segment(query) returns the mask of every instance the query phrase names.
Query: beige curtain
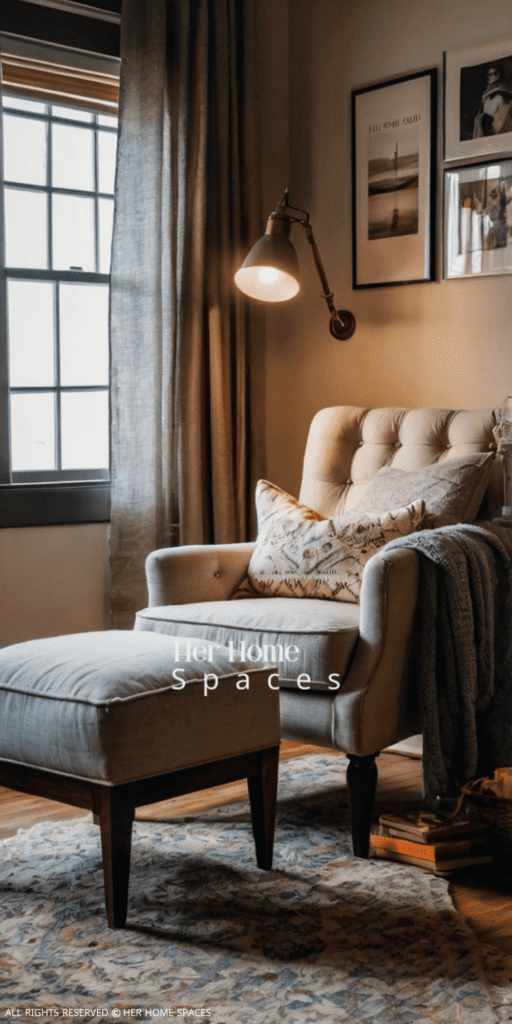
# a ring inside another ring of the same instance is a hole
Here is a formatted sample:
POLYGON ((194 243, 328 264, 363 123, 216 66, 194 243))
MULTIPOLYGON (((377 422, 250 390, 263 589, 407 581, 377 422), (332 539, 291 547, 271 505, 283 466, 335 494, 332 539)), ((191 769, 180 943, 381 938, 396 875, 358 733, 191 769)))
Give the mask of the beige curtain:
POLYGON ((111 594, 114 626, 131 629, 135 610, 148 604, 143 565, 149 551, 167 545, 238 541, 248 539, 254 481, 261 472, 252 368, 259 358, 258 317, 251 309, 251 335, 248 306, 232 284, 233 273, 261 229, 253 12, 253 0, 122 0, 120 122, 112 267, 111 315, 112 445, 111 594))

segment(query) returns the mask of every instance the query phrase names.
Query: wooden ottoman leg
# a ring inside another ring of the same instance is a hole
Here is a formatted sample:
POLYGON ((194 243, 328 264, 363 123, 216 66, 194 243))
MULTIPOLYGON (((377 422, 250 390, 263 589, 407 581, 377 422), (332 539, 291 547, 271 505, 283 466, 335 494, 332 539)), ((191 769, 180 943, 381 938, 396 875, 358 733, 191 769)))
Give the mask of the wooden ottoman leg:
POLYGON ((377 767, 374 760, 380 753, 376 753, 368 756, 360 756, 348 754, 349 762, 347 773, 347 784, 352 832, 353 852, 356 857, 368 859, 369 855, 369 840, 374 798, 377 781, 377 767))
POLYGON ((275 824, 279 753, 279 746, 263 751, 259 754, 259 767, 257 775, 247 778, 248 789, 251 809, 252 826, 256 850, 257 866, 263 869, 270 870, 272 865, 275 824))
POLYGON ((105 898, 108 927, 113 928, 122 928, 126 924, 132 829, 134 814, 133 806, 127 804, 126 799, 117 793, 115 788, 98 787, 96 791, 97 801, 97 810, 100 826, 103 863, 105 898))

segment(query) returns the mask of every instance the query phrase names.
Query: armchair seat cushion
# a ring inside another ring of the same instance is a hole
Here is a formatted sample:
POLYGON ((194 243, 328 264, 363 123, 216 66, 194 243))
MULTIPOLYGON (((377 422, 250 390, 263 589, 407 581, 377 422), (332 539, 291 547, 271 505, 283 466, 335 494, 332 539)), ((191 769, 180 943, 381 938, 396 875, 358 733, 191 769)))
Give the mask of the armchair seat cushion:
POLYGON ((338 683, 342 682, 358 639, 360 610, 359 605, 306 598, 299 601, 293 598, 255 597, 237 601, 213 601, 145 608, 136 615, 135 630, 147 630, 172 636, 191 636, 204 639, 242 652, 239 658, 246 661, 262 661, 279 666, 280 686, 285 687, 336 691, 338 683), (299 676, 308 674, 310 682, 304 679, 298 682, 299 676), (330 674, 336 677, 329 681, 330 674))

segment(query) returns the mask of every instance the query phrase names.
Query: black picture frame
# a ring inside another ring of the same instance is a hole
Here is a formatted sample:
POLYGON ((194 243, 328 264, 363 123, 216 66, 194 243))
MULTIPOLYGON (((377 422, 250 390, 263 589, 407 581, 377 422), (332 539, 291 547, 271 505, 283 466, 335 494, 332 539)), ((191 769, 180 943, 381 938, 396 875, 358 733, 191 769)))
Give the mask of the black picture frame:
POLYGON ((352 126, 352 244, 354 289, 399 285, 433 281, 436 275, 437 116, 438 72, 435 68, 352 91, 351 98, 352 126))

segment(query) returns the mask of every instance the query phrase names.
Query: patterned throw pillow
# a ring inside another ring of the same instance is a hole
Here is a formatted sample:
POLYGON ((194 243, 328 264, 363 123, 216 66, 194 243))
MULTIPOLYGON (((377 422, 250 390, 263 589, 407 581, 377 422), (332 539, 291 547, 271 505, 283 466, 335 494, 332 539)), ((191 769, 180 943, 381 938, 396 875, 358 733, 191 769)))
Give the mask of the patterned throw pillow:
POLYGON ((417 471, 408 471, 386 466, 378 472, 361 495, 357 507, 359 511, 392 508, 409 504, 421 496, 425 502, 424 528, 434 528, 459 522, 470 522, 475 519, 491 474, 494 462, 494 453, 484 453, 454 458, 433 464, 417 471))
POLYGON ((269 482, 261 480, 256 487, 256 504, 258 519, 258 538, 248 569, 248 576, 234 595, 235 599, 257 595, 304 598, 317 598, 357 603, 359 598, 363 568, 374 553, 390 540, 413 532, 421 526, 424 508, 422 499, 390 512, 347 513, 328 520, 269 482))

